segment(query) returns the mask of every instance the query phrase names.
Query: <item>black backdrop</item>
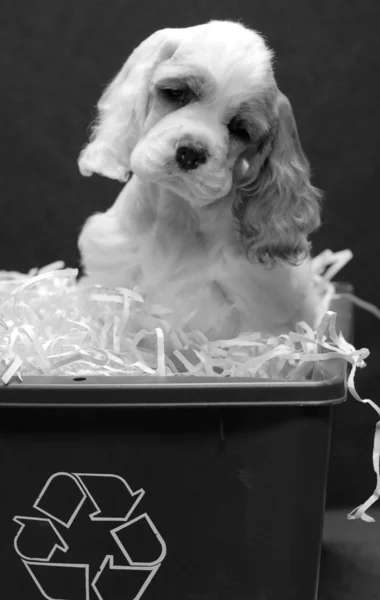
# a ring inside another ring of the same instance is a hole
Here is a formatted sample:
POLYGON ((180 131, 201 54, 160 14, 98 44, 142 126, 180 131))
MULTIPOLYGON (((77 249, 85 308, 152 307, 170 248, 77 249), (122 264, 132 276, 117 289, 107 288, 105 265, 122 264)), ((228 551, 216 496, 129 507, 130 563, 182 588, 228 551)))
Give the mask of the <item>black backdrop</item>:
MULTIPOLYGON (((60 259, 74 267, 78 260, 76 241, 81 224, 91 212, 106 209, 116 196, 120 184, 98 177, 84 179, 78 173, 76 161, 101 88, 119 68, 134 46, 154 30, 168 26, 187 26, 212 19, 239 19, 264 33, 277 55, 276 70, 279 86, 292 101, 303 145, 313 167, 315 184, 326 191, 323 227, 314 237, 315 253, 327 248, 338 250, 348 247, 354 252, 354 259, 340 277, 352 282, 358 295, 380 306, 379 265, 380 260, 378 195, 376 183, 380 138, 378 125, 380 97, 378 78, 380 62, 379 26, 380 4, 378 0, 362 0, 350 3, 346 0, 207 0, 2 0, 0 11, 0 81, 1 93, 0 170, 1 200, 0 227, 0 269, 26 270, 60 259)), ((358 504, 373 490, 374 480, 371 469, 372 432, 376 416, 368 406, 360 405, 351 399, 336 411, 328 500, 330 504, 358 504)), ((368 365, 357 377, 358 389, 363 396, 379 400, 380 322, 364 312, 357 312, 355 344, 372 350, 368 365)))

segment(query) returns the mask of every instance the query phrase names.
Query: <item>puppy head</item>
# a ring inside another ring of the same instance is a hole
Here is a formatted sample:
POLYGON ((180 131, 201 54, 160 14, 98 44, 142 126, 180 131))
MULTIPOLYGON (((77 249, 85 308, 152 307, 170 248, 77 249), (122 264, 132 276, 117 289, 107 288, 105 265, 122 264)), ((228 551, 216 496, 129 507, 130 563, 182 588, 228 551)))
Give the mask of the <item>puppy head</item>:
POLYGON ((297 264, 309 255, 310 243, 307 236, 320 225, 320 214, 321 192, 311 185, 309 164, 300 144, 295 120, 290 102, 285 95, 277 91, 273 106, 268 117, 269 128, 257 147, 252 146, 241 156, 239 177, 237 181, 233 209, 239 228, 242 241, 248 255, 269 266, 279 261, 297 264))
POLYGON ((131 171, 143 181, 172 189, 195 206, 204 206, 231 193, 233 211, 247 253, 257 260, 269 264, 278 259, 295 263, 308 253, 307 235, 319 225, 319 193, 310 183, 309 166, 300 144, 291 107, 288 100, 277 88, 271 63, 273 54, 259 34, 237 23, 226 21, 214 21, 207 24, 184 29, 167 29, 156 32, 135 50, 101 97, 98 105, 99 115, 88 144, 81 153, 79 164, 82 174, 89 175, 95 172, 126 182, 131 171))
POLYGON ((174 190, 195 204, 202 205, 224 196, 231 190, 239 157, 252 141, 256 142, 266 131, 268 127, 266 115, 261 112, 276 91, 271 64, 272 54, 259 34, 237 23, 215 21, 207 24, 185 29, 168 29, 157 32, 146 40, 136 49, 101 97, 98 105, 99 116, 92 133, 90 142, 80 155, 79 163, 82 174, 89 175, 96 172, 125 182, 130 171, 146 182, 154 182, 174 190))

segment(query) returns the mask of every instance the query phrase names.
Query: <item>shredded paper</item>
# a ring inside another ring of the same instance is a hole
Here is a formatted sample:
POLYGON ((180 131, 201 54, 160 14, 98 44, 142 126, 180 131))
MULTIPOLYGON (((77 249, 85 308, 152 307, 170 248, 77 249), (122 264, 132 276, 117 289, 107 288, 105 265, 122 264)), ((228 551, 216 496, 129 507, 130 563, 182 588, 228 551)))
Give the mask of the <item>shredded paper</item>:
MULTIPOLYGON (((331 280, 353 256, 349 249, 337 253, 327 250, 313 259, 314 280, 321 297, 321 306, 327 308, 316 331, 304 322, 297 323, 296 331, 276 336, 263 335, 259 332, 248 332, 228 340, 208 340, 201 331, 191 331, 185 322, 181 327, 174 327, 171 310, 164 306, 152 304, 143 290, 94 286, 86 288, 77 285, 77 269, 66 268, 63 262, 57 262, 40 269, 33 269, 27 274, 0 270, 0 380, 5 386, 15 377, 21 379, 27 375, 61 375, 73 377, 94 375, 111 376, 129 375, 164 376, 204 376, 285 381, 310 381, 331 377, 331 370, 325 367, 332 360, 346 361, 351 367, 347 387, 355 399, 370 404, 380 416, 380 408, 370 400, 360 398, 355 388, 354 380, 356 369, 365 367, 369 352, 367 348, 355 349, 336 328, 337 314, 328 308, 332 299, 339 297, 331 280)), ((377 479, 377 487, 371 498, 348 515, 349 519, 374 520, 365 512, 380 496, 379 458, 380 454, 380 420, 376 427, 373 457, 373 464, 377 479)), ((345 297, 380 318, 379 309, 349 293, 343 293, 345 297)))

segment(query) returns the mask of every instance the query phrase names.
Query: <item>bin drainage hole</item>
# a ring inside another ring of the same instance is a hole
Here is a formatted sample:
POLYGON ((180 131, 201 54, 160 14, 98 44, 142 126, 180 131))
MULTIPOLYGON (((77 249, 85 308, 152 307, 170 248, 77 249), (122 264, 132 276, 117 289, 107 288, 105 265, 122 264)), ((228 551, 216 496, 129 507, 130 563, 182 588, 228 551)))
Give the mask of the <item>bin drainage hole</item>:
POLYGON ((72 379, 75 381, 85 381, 86 379, 86 377, 76 377, 72 379))

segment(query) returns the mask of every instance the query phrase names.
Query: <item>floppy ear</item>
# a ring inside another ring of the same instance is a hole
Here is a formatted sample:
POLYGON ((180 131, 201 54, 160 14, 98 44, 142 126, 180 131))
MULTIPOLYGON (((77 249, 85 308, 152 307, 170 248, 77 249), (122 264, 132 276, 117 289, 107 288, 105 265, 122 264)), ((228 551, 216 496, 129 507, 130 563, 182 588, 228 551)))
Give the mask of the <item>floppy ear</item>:
POLYGON ((89 144, 82 151, 78 160, 79 168, 82 174, 88 176, 95 172, 111 178, 126 182, 130 169, 130 155, 140 136, 140 131, 146 116, 149 94, 149 86, 152 74, 159 63, 171 57, 179 43, 177 30, 165 29, 154 33, 135 49, 120 71, 106 89, 98 103, 98 118, 93 126, 89 144))
POLYGON ((289 101, 284 94, 278 91, 273 112, 274 122, 269 132, 263 139, 261 145, 252 157, 248 175, 238 188, 234 212, 239 225, 243 243, 249 256, 263 263, 272 264, 280 260, 296 265, 308 255, 310 244, 307 238, 310 233, 320 225, 320 210, 321 192, 311 185, 309 164, 300 144, 293 112, 289 101))

